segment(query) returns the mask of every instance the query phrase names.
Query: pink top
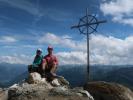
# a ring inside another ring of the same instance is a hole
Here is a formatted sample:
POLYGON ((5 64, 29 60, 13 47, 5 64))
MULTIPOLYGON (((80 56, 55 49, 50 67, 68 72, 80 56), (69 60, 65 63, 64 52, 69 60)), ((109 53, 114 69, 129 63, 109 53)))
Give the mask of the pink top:
POLYGON ((49 66, 54 65, 58 65, 58 61, 56 57, 57 56, 51 55, 47 54, 49 55, 44 56, 43 61, 43 63, 47 63, 48 65, 49 66))

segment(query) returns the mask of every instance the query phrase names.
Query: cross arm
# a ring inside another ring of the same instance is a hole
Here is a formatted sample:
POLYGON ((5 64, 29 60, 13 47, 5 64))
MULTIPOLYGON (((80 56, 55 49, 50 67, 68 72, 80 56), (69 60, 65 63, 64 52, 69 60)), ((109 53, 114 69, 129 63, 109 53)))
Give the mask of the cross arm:
POLYGON ((92 23, 87 23, 85 24, 72 26, 71 29, 76 28, 78 28, 84 26, 88 26, 97 24, 106 23, 108 21, 104 20, 101 20, 103 21, 100 21, 92 23))

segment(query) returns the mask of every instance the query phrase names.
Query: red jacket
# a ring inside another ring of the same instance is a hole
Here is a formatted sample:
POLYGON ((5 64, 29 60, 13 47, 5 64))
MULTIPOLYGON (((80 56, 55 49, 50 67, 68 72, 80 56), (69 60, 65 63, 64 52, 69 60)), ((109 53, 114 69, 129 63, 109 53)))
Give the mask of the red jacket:
POLYGON ((43 61, 43 63, 47 63, 48 65, 49 66, 58 65, 58 61, 56 57, 57 56, 51 55, 47 54, 49 55, 44 56, 43 61))

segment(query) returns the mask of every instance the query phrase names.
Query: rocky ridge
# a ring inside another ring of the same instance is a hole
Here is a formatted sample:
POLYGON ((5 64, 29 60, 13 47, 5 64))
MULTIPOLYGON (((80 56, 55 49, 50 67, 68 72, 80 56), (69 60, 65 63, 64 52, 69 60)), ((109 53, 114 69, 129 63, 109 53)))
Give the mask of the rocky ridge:
MULTIPOLYGON (((94 100, 92 96, 85 90, 82 89, 84 88, 70 88, 69 83, 69 82, 62 77, 55 78, 52 82, 47 82, 45 78, 41 78, 40 74, 36 73, 31 73, 26 81, 24 81, 18 84, 15 84, 6 90, 7 92, 8 90, 8 94, 6 96, 9 98, 4 98, 2 99, 2 96, 0 100, 90 100, 94 100)), ((5 92, 4 90, 3 93, 5 92)))
POLYGON ((122 85, 115 83, 104 82, 100 81, 102 82, 90 82, 84 85, 84 89, 90 92, 90 93, 95 99, 96 100, 133 100, 133 92, 128 88, 122 85))
POLYGON ((71 88, 69 85, 69 83, 65 78, 60 76, 55 78, 54 79, 53 81, 49 82, 45 79, 47 78, 41 78, 40 74, 36 73, 31 73, 27 79, 22 82, 15 84, 7 89, 0 89, 0 100, 133 100, 133 92, 129 89, 126 87, 119 84, 106 82, 89 82, 82 87, 71 88))

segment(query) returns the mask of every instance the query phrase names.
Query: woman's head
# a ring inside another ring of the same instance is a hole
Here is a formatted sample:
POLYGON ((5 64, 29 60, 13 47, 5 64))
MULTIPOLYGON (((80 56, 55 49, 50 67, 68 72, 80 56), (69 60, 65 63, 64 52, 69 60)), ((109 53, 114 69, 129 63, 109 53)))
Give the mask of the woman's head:
POLYGON ((41 55, 42 53, 42 49, 38 48, 36 52, 36 55, 41 55))

